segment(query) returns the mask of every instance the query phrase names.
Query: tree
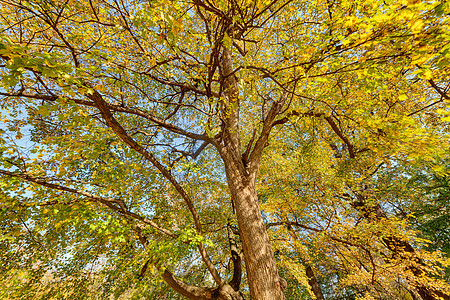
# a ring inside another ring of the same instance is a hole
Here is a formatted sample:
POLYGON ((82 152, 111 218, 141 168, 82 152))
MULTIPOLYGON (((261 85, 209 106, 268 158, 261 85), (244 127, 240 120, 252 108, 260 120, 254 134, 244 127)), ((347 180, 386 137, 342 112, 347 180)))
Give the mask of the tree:
MULTIPOLYGON (((448 160, 439 159, 437 162, 427 164, 422 168, 418 170, 414 169, 410 171, 411 177, 408 182, 408 188, 418 190, 421 197, 422 201, 412 202, 410 206, 402 207, 403 211, 410 212, 414 217, 413 223, 419 231, 421 236, 426 239, 433 242, 426 246, 430 249, 442 251, 443 254, 448 257, 450 256, 450 245, 448 237, 449 227, 448 214, 448 203, 449 199, 448 194, 448 160)), ((446 272, 446 278, 448 281, 450 271, 447 267, 446 272)))
MULTIPOLYGON (((339 168, 345 173, 340 182, 348 183, 365 174, 375 160, 366 160, 369 153, 379 159, 396 148, 396 154, 423 156, 437 145, 436 135, 442 128, 419 122, 426 113, 445 114, 442 104, 447 95, 448 70, 445 66, 449 54, 447 3, 388 2, 272 1, 71 1, 1 1, 2 16, 0 53, 2 61, 2 111, 6 128, 2 140, 2 216, 5 246, 15 245, 21 250, 5 252, 10 262, 2 271, 7 274, 19 266, 28 270, 22 279, 30 284, 53 274, 86 276, 86 270, 102 269, 105 292, 121 292, 120 286, 108 287, 112 282, 135 282, 127 288, 150 292, 154 286, 140 287, 132 278, 134 274, 143 279, 152 267, 174 291, 189 299, 242 299, 240 246, 243 254, 247 284, 252 299, 282 299, 286 281, 280 277, 259 202, 256 183, 266 147, 274 143, 276 152, 302 139, 314 139, 317 120, 328 125, 319 129, 333 137, 319 141, 306 155, 334 150, 337 157, 347 151, 350 165, 354 162, 355 168, 339 168), (169 267, 177 266, 188 274, 194 268, 204 274, 189 284, 180 280, 169 267), (274 142, 273 130, 284 132, 289 140, 274 142), (30 132, 24 139, 34 143, 29 150, 19 143, 25 130, 30 132), (300 130, 293 124, 299 119, 310 120, 300 130), (215 287, 197 287, 197 283, 208 283, 209 275, 215 287), (225 257, 229 257, 234 267, 227 269, 225 257), (203 265, 196 264, 195 246, 203 265), (232 230, 236 225, 239 241, 232 230)), ((437 299, 438 290, 430 289, 423 295, 423 299, 437 299)), ((378 221, 362 210, 369 223, 378 221)), ((398 251, 393 259, 406 260, 398 251)), ((275 217, 276 211, 269 211, 267 218, 275 217)), ((95 288, 85 282, 86 290, 95 288)), ((328 162, 319 156, 323 166, 328 162)))

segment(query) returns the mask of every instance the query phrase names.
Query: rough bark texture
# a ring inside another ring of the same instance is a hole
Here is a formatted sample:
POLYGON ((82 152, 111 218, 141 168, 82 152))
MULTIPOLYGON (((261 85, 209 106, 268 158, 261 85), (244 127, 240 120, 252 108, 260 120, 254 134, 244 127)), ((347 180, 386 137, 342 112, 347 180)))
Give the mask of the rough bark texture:
POLYGON ((223 133, 220 141, 215 144, 224 162, 228 185, 235 207, 243 249, 249 287, 252 300, 283 300, 284 296, 268 234, 262 216, 255 187, 256 175, 259 168, 259 164, 263 149, 267 141, 273 120, 282 107, 282 102, 278 101, 274 103, 266 119, 261 133, 249 157, 248 164, 243 162, 241 156, 241 145, 239 125, 239 99, 238 86, 233 71, 232 57, 230 49, 224 47, 221 64, 224 90, 221 106, 221 113, 223 124, 223 133))
POLYGON ((227 168, 227 172, 230 188, 234 198, 241 239, 242 240, 248 280, 252 300, 280 300, 284 299, 284 295, 280 283, 274 256, 266 229, 262 217, 254 184, 249 182, 245 185, 240 175, 236 169, 227 168))
POLYGON ((215 289, 211 288, 201 287, 197 287, 186 284, 180 280, 175 277, 172 273, 167 270, 165 270, 162 276, 165 282, 173 289, 185 297, 192 300, 244 300, 244 299, 239 291, 235 291, 230 285, 226 284, 221 287, 215 289))

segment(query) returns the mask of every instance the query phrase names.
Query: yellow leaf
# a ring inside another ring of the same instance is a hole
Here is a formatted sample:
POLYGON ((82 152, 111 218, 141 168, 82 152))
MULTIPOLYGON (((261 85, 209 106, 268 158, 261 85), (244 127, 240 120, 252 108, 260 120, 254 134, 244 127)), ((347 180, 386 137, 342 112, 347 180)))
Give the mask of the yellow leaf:
POLYGON ((427 80, 432 79, 433 75, 432 71, 428 69, 427 69, 425 70, 424 70, 422 74, 422 78, 427 80))

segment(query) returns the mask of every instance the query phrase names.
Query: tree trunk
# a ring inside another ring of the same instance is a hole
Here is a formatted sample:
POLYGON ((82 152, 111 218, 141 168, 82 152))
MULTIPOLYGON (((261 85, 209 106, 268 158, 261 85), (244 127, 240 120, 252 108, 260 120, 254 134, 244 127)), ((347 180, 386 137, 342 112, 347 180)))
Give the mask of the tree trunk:
MULTIPOLYGON (((239 112, 240 106, 238 84, 234 72, 231 50, 224 46, 220 65, 222 70, 223 78, 223 96, 220 107, 223 129, 220 144, 216 143, 216 147, 224 162, 228 185, 235 207, 244 254, 244 258, 248 281, 252 300, 284 300, 283 290, 286 285, 284 280, 280 279, 278 274, 274 256, 267 231, 262 218, 255 187, 256 176, 259 168, 260 160, 275 118, 281 110, 289 93, 285 92, 279 100, 274 102, 264 121, 262 130, 249 156, 248 161, 243 162, 241 154, 241 142, 239 124, 239 112)), ((248 146, 247 155, 252 145, 251 141, 248 146)))
POLYGON ((282 279, 279 277, 274 256, 267 231, 263 221, 254 183, 249 181, 248 177, 242 176, 237 168, 233 168, 226 164, 228 184, 234 201, 241 239, 243 245, 245 266, 252 300, 284 300, 282 279))

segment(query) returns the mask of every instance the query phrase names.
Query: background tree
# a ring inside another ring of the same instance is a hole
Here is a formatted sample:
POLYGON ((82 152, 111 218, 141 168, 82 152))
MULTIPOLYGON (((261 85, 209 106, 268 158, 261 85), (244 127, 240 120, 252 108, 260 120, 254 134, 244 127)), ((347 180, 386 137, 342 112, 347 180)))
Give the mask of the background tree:
POLYGON ((447 139, 444 102, 448 97, 448 3, 433 2, 407 2, 253 1, 2 1, 1 36, 3 133, 2 140, 2 229, 6 263, 1 272, 24 284, 9 287, 7 298, 17 295, 66 297, 86 292, 154 298, 162 293, 158 280, 149 280, 149 274, 158 274, 173 291, 189 299, 242 299, 247 292, 252 299, 283 299, 287 281, 280 278, 267 227, 276 228, 272 233, 273 244, 281 253, 278 264, 292 276, 303 283, 318 299, 322 293, 315 274, 321 269, 327 270, 332 288, 349 287, 360 297, 378 297, 404 295, 426 299, 448 298, 448 287, 438 279, 437 256, 427 256, 411 246, 420 245, 406 223, 389 214, 377 192, 382 183, 376 174, 382 164, 394 163, 401 157, 411 162, 429 157, 447 139), (266 189, 263 214, 258 196, 266 189), (242 281, 241 253, 247 274, 242 281), (31 289, 44 281, 46 290, 31 289), (286 177, 279 181, 273 170, 286 177), (306 235, 292 226, 314 233, 306 235), (19 276, 12 274, 20 269, 26 271, 19 276), (310 255, 320 249, 319 259, 310 255))
MULTIPOLYGON (((406 185, 408 189, 417 189, 421 201, 414 201, 411 203, 405 203, 398 209, 401 214, 412 213, 411 222, 416 227, 419 232, 419 236, 424 238, 429 241, 427 248, 431 250, 440 250, 446 257, 450 257, 450 249, 449 238, 448 203, 449 199, 448 190, 448 164, 447 159, 439 159, 435 162, 425 164, 420 170, 412 169, 410 172, 411 177, 406 185)), ((446 272, 446 278, 449 279, 449 270, 447 267, 446 272)))

